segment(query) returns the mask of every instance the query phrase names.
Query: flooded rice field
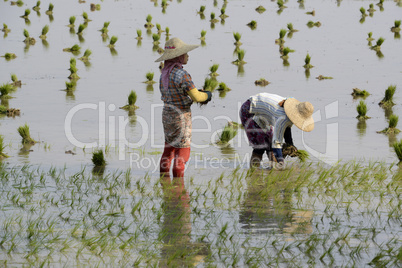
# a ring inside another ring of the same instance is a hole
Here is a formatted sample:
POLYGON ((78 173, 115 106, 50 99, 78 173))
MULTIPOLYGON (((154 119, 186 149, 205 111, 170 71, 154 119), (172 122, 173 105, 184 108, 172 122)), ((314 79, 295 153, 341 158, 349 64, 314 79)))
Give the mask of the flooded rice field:
POLYGON ((0 261, 3 266, 135 266, 176 267, 180 266, 221 267, 326 267, 401 266, 402 244, 401 211, 401 172, 393 145, 402 135, 377 133, 388 127, 391 115, 402 115, 402 43, 399 32, 391 29, 402 19, 402 4, 401 0, 375 1, 252 1, 248 0, 168 1, 41 1, 38 11, 37 1, 14 2, 2 0, 0 4, 0 57, 0 86, 20 80, 22 84, 0 92, 0 131, 3 141, 0 151, 10 157, 0 160, 1 208, 0 227, 0 261), (200 44, 199 48, 189 53, 189 63, 185 66, 199 89, 210 76, 210 66, 218 64, 216 79, 229 87, 230 91, 214 90, 212 101, 206 106, 193 105, 193 138, 191 157, 183 180, 167 181, 159 178, 159 160, 163 150, 162 107, 158 83, 147 83, 147 73, 154 73, 153 81, 158 82, 160 73, 158 58, 166 40, 176 36, 191 44, 200 44), (308 133, 292 128, 295 145, 310 155, 306 162, 288 158, 286 170, 250 170, 248 166, 251 150, 243 129, 225 147, 215 143, 227 122, 239 122, 238 114, 241 104, 250 96, 260 92, 269 92, 310 102, 314 105, 315 130, 308 133), (107 164, 103 173, 93 172, 92 153, 99 148, 104 151, 107 164), (379 105, 389 87, 395 87, 392 107, 384 108, 379 105), (136 92, 138 109, 131 111, 122 110, 131 91, 136 92), (23 144, 18 129, 27 126, 35 144, 23 144), (368 119, 359 121, 357 107, 362 100, 366 105, 368 119), (244 50, 244 65, 234 65, 239 50, 244 50), (355 89, 366 90, 370 95, 363 97, 351 96, 355 89), (261 77, 270 82, 266 87, 254 84, 261 77), (307 54, 314 68, 304 69, 307 54), (235 46, 234 33, 239 33, 241 45, 235 46), (91 50, 88 62, 82 59, 86 50, 91 50), (154 28, 143 27, 150 17, 154 28), (68 52, 75 46, 81 49, 77 52, 68 52), (266 9, 257 12, 259 5, 266 9))

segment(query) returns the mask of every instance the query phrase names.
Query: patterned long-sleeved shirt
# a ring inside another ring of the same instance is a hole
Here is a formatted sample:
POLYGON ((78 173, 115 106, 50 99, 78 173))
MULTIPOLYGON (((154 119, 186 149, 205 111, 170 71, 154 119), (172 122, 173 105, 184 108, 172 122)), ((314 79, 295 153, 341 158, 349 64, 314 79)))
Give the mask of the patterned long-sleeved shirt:
POLYGON ((160 85, 161 97, 162 101, 166 104, 173 105, 178 108, 182 110, 188 110, 193 102, 192 98, 186 93, 190 90, 196 88, 189 73, 182 68, 176 67, 170 72, 168 89, 167 91, 163 88, 163 84, 160 79, 160 85))
POLYGON ((273 127, 273 131, 272 148, 280 148, 283 141, 284 133, 287 127, 291 127, 293 124, 287 116, 283 107, 279 106, 278 103, 285 99, 285 98, 275 94, 265 93, 261 93, 250 97, 251 102, 250 109, 250 113, 254 114, 253 120, 264 130, 268 131, 273 127))

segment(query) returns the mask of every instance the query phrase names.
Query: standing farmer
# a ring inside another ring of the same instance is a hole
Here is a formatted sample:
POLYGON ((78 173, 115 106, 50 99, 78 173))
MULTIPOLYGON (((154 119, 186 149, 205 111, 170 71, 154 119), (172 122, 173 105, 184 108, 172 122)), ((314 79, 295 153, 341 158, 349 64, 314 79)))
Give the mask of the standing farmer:
POLYGON ((303 131, 308 132, 314 130, 314 121, 312 117, 314 110, 313 105, 309 102, 300 102, 294 98, 285 98, 275 94, 265 93, 260 93, 249 98, 242 106, 240 110, 240 116, 242 124, 245 128, 248 139, 253 149, 252 155, 250 161, 250 166, 259 166, 265 151, 270 158, 271 150, 280 166, 278 167, 283 167, 284 161, 282 153, 282 143, 284 137, 286 143, 293 145, 290 127, 294 124, 303 131))
POLYGON ((208 91, 203 92, 198 90, 195 86, 189 73, 183 69, 183 65, 187 64, 189 56, 186 53, 198 47, 198 45, 188 45, 178 38, 173 38, 165 42, 164 53, 156 62, 164 61, 164 65, 160 79, 160 86, 161 98, 164 103, 162 115, 163 128, 165 137, 165 146, 160 163, 160 170, 161 176, 169 177, 170 173, 171 162, 174 158, 173 169, 173 177, 183 177, 184 173, 185 165, 189 158, 190 154, 190 149, 192 125, 191 111, 190 107, 193 102, 207 102, 211 100, 212 94, 208 91))

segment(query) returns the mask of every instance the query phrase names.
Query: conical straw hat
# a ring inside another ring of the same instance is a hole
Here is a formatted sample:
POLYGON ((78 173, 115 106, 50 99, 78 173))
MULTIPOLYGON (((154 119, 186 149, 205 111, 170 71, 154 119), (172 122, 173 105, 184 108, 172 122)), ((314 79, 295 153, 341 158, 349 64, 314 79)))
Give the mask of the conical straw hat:
POLYGON ((198 45, 191 45, 184 43, 181 39, 174 37, 176 38, 172 38, 165 43, 164 52, 165 53, 154 62, 158 62, 175 58, 184 54, 200 46, 198 45))
POLYGON ((312 131, 314 128, 314 121, 312 115, 314 111, 313 105, 309 102, 301 102, 294 98, 287 98, 284 104, 284 109, 286 114, 293 124, 303 131, 308 132, 312 131))

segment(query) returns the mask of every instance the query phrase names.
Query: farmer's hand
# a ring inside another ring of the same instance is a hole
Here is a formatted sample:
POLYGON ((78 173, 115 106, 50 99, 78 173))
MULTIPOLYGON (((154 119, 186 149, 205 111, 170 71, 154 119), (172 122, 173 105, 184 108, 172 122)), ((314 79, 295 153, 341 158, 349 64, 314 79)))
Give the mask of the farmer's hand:
POLYGON ((212 93, 210 91, 204 90, 200 90, 199 88, 199 91, 207 94, 208 95, 207 100, 206 99, 203 103, 202 101, 201 104, 204 105, 208 103, 210 100, 211 102, 212 97, 212 93))

